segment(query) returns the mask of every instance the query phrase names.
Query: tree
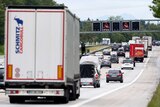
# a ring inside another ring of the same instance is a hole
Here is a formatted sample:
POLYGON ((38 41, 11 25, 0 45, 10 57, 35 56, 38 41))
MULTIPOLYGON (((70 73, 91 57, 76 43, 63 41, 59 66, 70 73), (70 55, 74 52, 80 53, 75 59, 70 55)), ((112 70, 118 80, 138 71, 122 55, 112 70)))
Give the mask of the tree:
POLYGON ((157 18, 160 18, 160 0, 154 0, 152 1, 153 5, 148 7, 150 7, 150 8, 153 12, 153 16, 157 18))
POLYGON ((9 5, 45 5, 50 6, 57 5, 55 1, 53 0, 0 0, 0 44, 3 45, 4 43, 4 28, 5 14, 5 7, 9 5))

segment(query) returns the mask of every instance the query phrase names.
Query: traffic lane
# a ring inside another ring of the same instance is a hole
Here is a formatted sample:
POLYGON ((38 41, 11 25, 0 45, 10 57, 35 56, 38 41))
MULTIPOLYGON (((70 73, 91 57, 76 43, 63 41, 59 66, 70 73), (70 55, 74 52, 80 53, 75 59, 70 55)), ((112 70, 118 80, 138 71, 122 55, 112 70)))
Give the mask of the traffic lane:
MULTIPOLYGON (((123 80, 126 82, 122 83, 116 82, 106 83, 106 79, 105 74, 107 69, 108 71, 108 68, 105 68, 101 69, 101 86, 100 88, 96 88, 96 89, 92 87, 82 87, 81 90, 81 95, 79 100, 74 101, 70 101, 69 104, 64 105, 66 106, 75 105, 76 103, 80 103, 84 101, 94 97, 105 92, 107 92, 122 86, 126 84, 127 82, 128 84, 128 80, 124 80, 126 79, 123 80)), ((13 104, 9 104, 8 97, 4 95, 3 98, 3 102, 0 102, 0 104, 4 104, 8 105, 13 106, 13 104)), ((117 68, 121 65, 118 64, 113 64, 113 67, 117 68)), ((61 105, 52 104, 54 105, 52 106, 63 106, 63 104, 61 105)), ((21 104, 17 104, 17 106, 21 106, 21 104)), ((125 78, 126 72, 124 75, 124 79, 125 78)), ((49 104, 48 106, 50 106, 49 104)))
MULTIPOLYGON (((51 106, 65 106, 65 107, 67 106, 74 105, 78 103, 80 103, 96 96, 105 92, 107 92, 122 86, 127 83, 128 79, 127 81, 126 79, 124 83, 114 82, 107 84, 106 85, 106 80, 105 76, 106 70, 109 68, 104 68, 106 69, 102 69, 101 72, 102 73, 101 78, 101 88, 98 88, 96 89, 92 87, 85 87, 81 88, 81 94, 80 99, 75 101, 71 101, 67 104, 63 105, 62 103, 62 105, 58 105, 54 104, 51 106)), ((0 104, 8 105, 13 106, 14 106, 14 104, 10 104, 8 100, 9 100, 8 97, 3 94, 0 98, 1 100, 0 99, 0 104)), ((113 64, 113 67, 116 68, 120 68, 120 63, 118 64, 113 64)), ((123 57, 120 57, 120 61, 124 60, 123 59, 123 57)), ((125 75, 128 73, 129 73, 131 72, 126 72, 124 75, 124 77, 125 79, 125 75)), ((17 106, 21 106, 21 104, 17 104, 17 106)), ((142 68, 137 68, 140 69, 142 68)), ((38 105, 39 107, 39 104, 38 105)))
MULTIPOLYGON (((160 74, 159 70, 158 69, 160 68, 159 65, 157 67, 157 62, 159 62, 160 61, 160 57, 158 57, 160 54, 160 53, 154 51, 152 56, 151 56, 149 61, 144 70, 142 74, 138 79, 136 82, 131 85, 113 93, 109 94, 105 96, 95 100, 84 105, 82 106, 85 107, 90 107, 88 106, 97 107, 107 107, 105 106, 112 107, 146 107, 152 96, 159 82, 160 74)), ((160 48, 159 49, 160 51, 160 48)))

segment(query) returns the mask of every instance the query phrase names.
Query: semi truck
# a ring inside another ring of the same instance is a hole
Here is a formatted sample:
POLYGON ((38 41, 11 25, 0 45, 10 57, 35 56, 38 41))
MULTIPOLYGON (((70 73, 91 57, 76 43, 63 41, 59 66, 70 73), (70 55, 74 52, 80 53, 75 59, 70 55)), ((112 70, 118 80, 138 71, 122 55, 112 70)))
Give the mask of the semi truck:
POLYGON ((52 100, 55 102, 69 103, 69 100, 76 100, 80 95, 80 81, 79 58, 79 18, 78 18, 68 10, 68 8, 64 6, 48 6, 50 7, 42 6, 6 6, 5 33, 5 79, 5 83, 6 93, 9 97, 10 103, 22 103, 28 100, 37 100, 40 98, 52 100))
POLYGON ((150 36, 143 36, 142 39, 144 40, 148 40, 148 50, 151 51, 152 51, 152 37, 150 36))
POLYGON ((102 38, 102 44, 105 45, 110 45, 110 41, 111 43, 110 38, 102 38))
POLYGON ((148 40, 142 40, 142 42, 144 45, 144 57, 147 58, 148 56, 148 40))
POLYGON ((138 61, 143 62, 144 58, 144 44, 130 44, 130 59, 131 57, 134 61, 138 61))

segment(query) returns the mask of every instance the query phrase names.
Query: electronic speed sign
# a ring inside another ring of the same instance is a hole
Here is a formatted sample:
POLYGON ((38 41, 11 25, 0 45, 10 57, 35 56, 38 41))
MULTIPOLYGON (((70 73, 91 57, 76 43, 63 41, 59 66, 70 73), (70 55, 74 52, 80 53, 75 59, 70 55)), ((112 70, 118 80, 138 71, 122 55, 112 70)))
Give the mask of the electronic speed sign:
POLYGON ((133 31, 137 31, 140 30, 140 22, 138 21, 133 21, 132 24, 132 29, 133 31))
POLYGON ((130 22, 125 21, 127 22, 122 22, 122 30, 126 31, 130 30, 130 22))
POLYGON ((110 22, 103 22, 102 25, 102 30, 105 31, 109 31, 110 29, 110 22))
POLYGON ((101 22, 94 22, 92 27, 93 31, 101 31, 101 22))
POLYGON ((113 22, 112 25, 112 30, 115 31, 120 31, 120 22, 113 22))

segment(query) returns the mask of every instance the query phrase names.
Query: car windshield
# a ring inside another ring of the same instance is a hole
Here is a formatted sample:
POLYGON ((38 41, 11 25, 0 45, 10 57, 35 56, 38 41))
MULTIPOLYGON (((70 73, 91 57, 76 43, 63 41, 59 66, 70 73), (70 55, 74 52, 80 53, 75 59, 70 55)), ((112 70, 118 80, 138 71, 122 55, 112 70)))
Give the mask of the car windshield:
POLYGON ((123 60, 123 63, 132 63, 132 60, 123 60))
POLYGON ((82 65, 84 64, 80 65, 80 68, 81 78, 92 78, 93 77, 95 72, 94 67, 94 65, 87 64, 85 65, 86 64, 82 65))

